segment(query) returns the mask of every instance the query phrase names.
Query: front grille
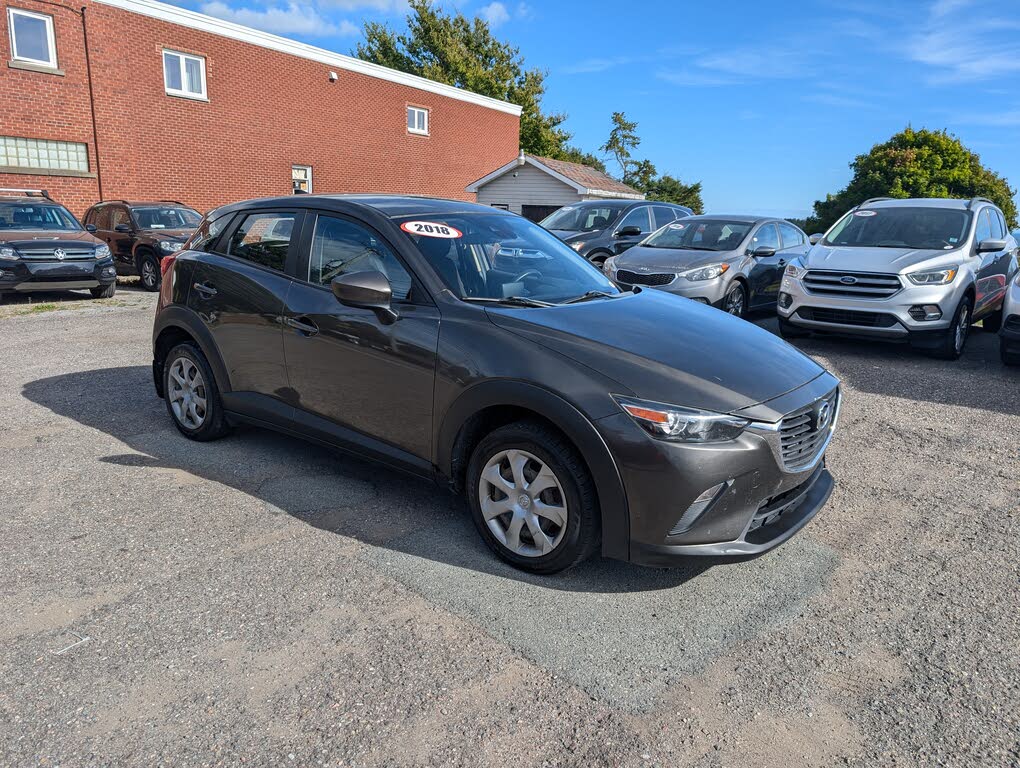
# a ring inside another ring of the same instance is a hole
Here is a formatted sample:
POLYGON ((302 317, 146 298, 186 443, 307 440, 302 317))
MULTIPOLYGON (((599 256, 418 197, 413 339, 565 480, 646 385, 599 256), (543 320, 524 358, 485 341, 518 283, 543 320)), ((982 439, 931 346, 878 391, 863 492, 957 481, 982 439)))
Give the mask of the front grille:
MULTIPOLYGON (((51 247, 43 249, 25 249, 19 248, 18 252, 24 260, 54 261, 59 261, 55 255, 56 248, 51 247)), ((62 260, 66 261, 81 260, 89 260, 94 258, 94 249, 90 248, 85 248, 77 247, 75 248, 63 248, 64 256, 62 260)))
POLYGON ((747 532, 749 534, 759 529, 776 523, 785 515, 795 512, 804 500, 805 494, 816 481, 823 470, 820 466, 805 482, 781 494, 767 499, 761 503, 753 516, 747 532))
POLYGON ((832 271, 824 270, 809 270, 803 278, 804 286, 811 294, 874 299, 886 299, 898 293, 903 286, 897 274, 889 274, 832 271))
POLYGON ((831 431, 831 426, 838 408, 839 389, 815 402, 784 417, 780 425, 780 442, 783 464, 788 471, 798 471, 810 465, 817 457, 831 431), (823 418, 823 409, 827 406, 827 418, 823 418))
POLYGON ((892 314, 866 312, 828 308, 802 307, 797 310, 797 315, 806 320, 834 324, 881 328, 889 328, 895 326, 898 321, 892 314))
POLYGON ((654 286, 659 286, 671 283, 677 276, 671 273, 653 273, 647 274, 639 273, 623 269, 619 269, 616 274, 618 281, 630 284, 654 286))

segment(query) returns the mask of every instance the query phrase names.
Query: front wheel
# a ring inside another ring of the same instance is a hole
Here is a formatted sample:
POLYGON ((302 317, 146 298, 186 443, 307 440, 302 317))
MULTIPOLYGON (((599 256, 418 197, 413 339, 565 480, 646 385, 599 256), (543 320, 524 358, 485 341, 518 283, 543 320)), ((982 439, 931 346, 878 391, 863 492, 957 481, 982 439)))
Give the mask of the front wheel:
POLYGON ((148 291, 155 291, 159 290, 161 281, 161 275, 159 263, 154 255, 148 252, 145 252, 140 255, 138 262, 138 271, 141 283, 143 288, 148 291))
POLYGON ((717 306, 725 311, 729 314, 742 318, 745 316, 747 308, 747 292, 743 284, 739 281, 734 281, 721 301, 717 306))
POLYGON ((578 452, 561 434, 539 422, 521 421, 497 429, 484 438, 473 452, 467 472, 468 500, 473 520, 484 541, 496 555, 517 568, 539 574, 551 574, 576 565, 597 551, 600 538, 600 515, 593 479, 578 452))
POLYGON ((969 334, 972 320, 972 299, 966 295, 961 301, 954 315, 950 327, 939 336, 937 344, 933 348, 926 350, 932 357, 948 360, 957 360, 963 354, 969 334))
POLYGON ((601 269, 608 258, 610 258, 611 254, 604 251, 595 251, 586 257, 591 263, 597 266, 601 269))
POLYGON ((91 296, 96 299, 106 299, 111 298, 115 295, 116 289, 116 281, 106 286, 95 287, 90 289, 91 296))

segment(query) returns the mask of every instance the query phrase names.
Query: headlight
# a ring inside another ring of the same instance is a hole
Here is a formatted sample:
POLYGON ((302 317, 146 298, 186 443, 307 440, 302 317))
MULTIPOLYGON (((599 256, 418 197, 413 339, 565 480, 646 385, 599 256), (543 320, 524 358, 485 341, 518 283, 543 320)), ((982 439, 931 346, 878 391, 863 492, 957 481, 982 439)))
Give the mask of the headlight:
POLYGON ((95 259, 100 260, 111 257, 111 252, 110 248, 106 245, 100 245, 96 247, 94 255, 95 259))
POLYGON ((161 250, 166 253, 173 253, 182 250, 183 244, 179 242, 169 241, 160 241, 159 245, 161 250))
POLYGON ((951 283, 959 271, 957 267, 942 270, 919 272, 908 274, 907 276, 910 281, 917 285, 941 285, 951 283))
POLYGON ((729 441, 737 438, 751 422, 747 420, 727 415, 619 396, 613 396, 616 401, 646 432, 659 439, 678 442, 709 443, 729 441))
POLYGON ((729 268, 729 264, 721 263, 679 273, 679 276, 685 278, 690 281, 703 281, 717 278, 724 274, 729 268))
POLYGON ((579 252, 584 248, 585 243, 582 241, 576 241, 569 244, 572 249, 579 252))
POLYGON ((19 256, 17 252, 14 248, 7 246, 0 246, 0 260, 13 261, 18 260, 19 256))
POLYGON ((614 256, 606 259, 603 263, 603 270, 605 274, 610 275, 616 273, 616 258, 618 258, 614 256))
POLYGON ((799 279, 805 275, 806 271, 801 263, 796 261, 792 261, 786 266, 784 274, 787 277, 799 279))

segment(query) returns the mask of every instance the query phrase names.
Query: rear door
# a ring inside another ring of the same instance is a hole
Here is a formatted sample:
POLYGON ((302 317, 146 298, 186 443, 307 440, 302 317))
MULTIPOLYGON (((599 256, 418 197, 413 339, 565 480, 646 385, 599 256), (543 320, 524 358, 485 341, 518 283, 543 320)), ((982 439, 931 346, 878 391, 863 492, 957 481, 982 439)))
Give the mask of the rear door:
POLYGON ((389 243, 377 231, 360 220, 330 212, 319 212, 309 224, 310 237, 285 306, 284 348, 296 407, 356 434, 337 433, 344 439, 354 439, 365 449, 380 451, 384 457, 394 453, 373 443, 377 440, 425 462, 431 458, 432 406, 440 318, 437 308, 389 243), (386 274, 391 286, 397 319, 379 317, 373 310, 342 306, 331 292, 330 281, 344 273, 375 270, 386 274))
POLYGON ((223 397, 227 408, 255 415, 268 408, 266 415, 271 418, 273 410, 287 412, 288 380, 284 360, 281 324, 284 305, 292 280, 286 273, 288 264, 298 256, 292 244, 297 242, 304 219, 300 210, 248 210, 236 215, 223 235, 209 245, 210 249, 197 258, 188 297, 188 306, 198 314, 211 334, 228 373, 232 393, 223 397))
POLYGON ((753 262, 748 279, 751 285, 750 307, 761 307, 773 304, 777 301, 782 269, 785 268, 786 258, 781 251, 782 245, 777 224, 773 221, 761 225, 753 235, 749 248, 752 253, 758 248, 763 247, 775 248, 776 252, 773 256, 761 257, 753 257, 753 262))

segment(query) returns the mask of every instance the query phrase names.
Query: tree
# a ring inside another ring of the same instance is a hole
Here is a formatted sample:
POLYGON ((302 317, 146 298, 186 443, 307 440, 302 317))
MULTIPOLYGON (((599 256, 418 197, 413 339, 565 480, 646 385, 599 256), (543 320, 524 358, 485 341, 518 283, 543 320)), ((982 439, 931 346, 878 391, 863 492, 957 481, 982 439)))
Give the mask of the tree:
POLYGON ((541 107, 546 73, 537 69, 527 69, 518 48, 494 38, 489 25, 479 18, 470 19, 459 12, 452 16, 426 0, 408 0, 407 33, 399 34, 385 24, 366 22, 364 26, 364 42, 357 45, 354 54, 361 59, 519 105, 522 109, 520 129, 520 147, 529 154, 588 163, 593 160, 604 169, 604 165, 594 157, 568 145, 570 135, 560 127, 567 115, 557 113, 545 114, 541 107))
POLYGON ((704 208, 701 192, 702 186, 700 182, 685 184, 678 179, 668 174, 659 176, 656 166, 648 159, 638 160, 632 159, 632 150, 640 145, 640 138, 637 134, 637 123, 626 119, 624 113, 616 112, 612 116, 613 126, 608 141, 601 147, 602 151, 612 154, 621 168, 623 182, 646 195, 646 199, 674 203, 689 207, 696 213, 702 213, 704 208))
POLYGON ((851 181, 843 190, 814 203, 814 215, 807 220, 807 231, 824 232, 851 208, 872 197, 913 198, 957 198, 988 197, 1000 207, 1012 228, 1017 227, 1017 209, 1013 199, 1015 192, 1004 178, 983 166, 978 155, 966 148, 959 139, 945 130, 914 130, 909 127, 884 143, 875 145, 869 153, 860 155, 850 164, 853 174, 851 181))
POLYGON ((627 120, 623 112, 613 112, 611 117, 613 125, 608 140, 599 150, 605 153, 612 155, 619 166, 622 177, 627 178, 631 163, 632 150, 637 148, 641 141, 636 132, 638 124, 636 122, 627 120))
POLYGON ((701 194, 702 182, 687 184, 668 174, 659 177, 644 189, 647 199, 674 203, 691 208, 697 214, 701 214, 705 211, 701 194))

